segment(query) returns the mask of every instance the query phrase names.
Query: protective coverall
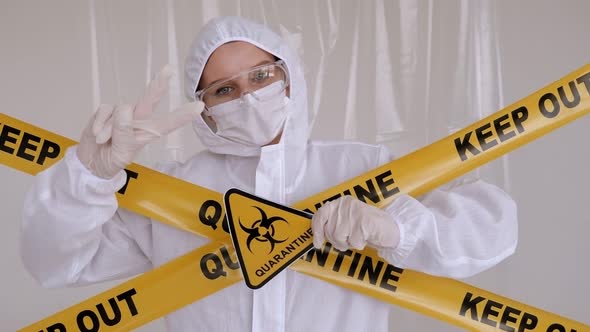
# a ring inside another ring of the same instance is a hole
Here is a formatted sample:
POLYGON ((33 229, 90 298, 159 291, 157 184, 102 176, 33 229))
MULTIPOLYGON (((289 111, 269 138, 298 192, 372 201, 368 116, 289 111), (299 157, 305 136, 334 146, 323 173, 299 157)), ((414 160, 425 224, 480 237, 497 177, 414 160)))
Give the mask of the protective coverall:
MULTIPOLYGON (((235 187, 276 202, 289 205, 390 161, 392 157, 383 146, 352 142, 308 141, 308 98, 301 64, 294 51, 278 35, 261 25, 234 16, 210 21, 195 38, 186 61, 185 86, 187 98, 192 99, 207 59, 216 48, 225 43, 239 40, 251 43, 285 61, 290 75, 290 101, 282 138, 278 144, 262 147, 246 147, 217 136, 201 117, 194 122, 194 129, 207 149, 197 154, 184 164, 167 163, 157 167, 163 172, 221 193, 235 187)), ((110 180, 95 177, 78 160, 73 146, 67 152, 64 159, 37 175, 25 201, 22 231, 22 257, 27 270, 45 287, 79 285, 132 276, 159 266, 208 242, 207 240, 117 207, 115 193, 123 184, 122 173, 110 180)), ((470 276, 493 266, 514 252, 517 241, 516 206, 512 199, 498 187, 476 180, 451 183, 417 199, 401 194, 386 210, 400 226, 400 244, 384 255, 392 264, 433 274, 460 278, 470 276)), ((166 316, 167 328, 173 331, 389 331, 388 314, 391 306, 365 296, 287 269, 259 290, 254 291, 239 283, 166 316)))

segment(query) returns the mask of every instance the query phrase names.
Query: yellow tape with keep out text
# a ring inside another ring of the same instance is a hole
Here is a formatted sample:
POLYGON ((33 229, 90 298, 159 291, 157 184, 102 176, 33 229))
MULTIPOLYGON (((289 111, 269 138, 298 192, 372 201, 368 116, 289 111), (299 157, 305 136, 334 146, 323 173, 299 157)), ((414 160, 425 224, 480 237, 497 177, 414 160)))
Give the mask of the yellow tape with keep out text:
MULTIPOLYGON (((117 196, 120 206, 184 230, 207 237, 214 241, 156 269, 26 327, 21 331, 120 331, 135 328, 242 280, 234 249, 230 242, 221 194, 162 174, 133 163, 127 169, 127 182, 117 196), (166 189, 167 195, 161 195, 162 189, 166 189)), ((384 208, 400 193, 418 196, 478 167, 588 113, 590 109, 590 65, 586 65, 514 104, 432 144, 298 203, 292 208, 313 212, 325 202, 343 195, 352 195, 369 204, 384 208)), ((451 279, 436 277, 414 271, 400 269, 380 259, 373 250, 338 252, 327 243, 323 249, 310 251, 289 268, 392 304, 396 304, 467 329, 477 331, 497 329, 527 331, 590 331, 589 326, 451 279)), ((0 113, 0 163, 31 174, 36 174, 59 160, 67 148, 76 142, 0 113)), ((301 239, 302 247, 312 242, 310 238, 301 239)))

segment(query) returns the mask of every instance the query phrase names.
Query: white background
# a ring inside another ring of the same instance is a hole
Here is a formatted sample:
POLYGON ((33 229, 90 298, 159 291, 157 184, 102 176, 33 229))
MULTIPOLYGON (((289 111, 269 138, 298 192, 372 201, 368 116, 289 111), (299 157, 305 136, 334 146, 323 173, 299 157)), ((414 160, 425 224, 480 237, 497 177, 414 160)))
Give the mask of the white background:
MULTIPOLYGON (((238 14, 263 20, 278 30, 282 25, 302 52, 307 68, 313 123, 312 138, 333 139, 348 138, 387 144, 396 154, 405 154, 479 118, 512 103, 589 62, 590 45, 588 41, 590 1, 450 1, 446 2, 418 1, 335 1, 302 3, 274 1, 132 1, 99 1, 95 4, 83 1, 0 1, 0 92, 2 112, 76 140, 98 102, 134 101, 149 76, 167 61, 180 66, 191 39, 206 18, 218 14, 238 14), (378 22, 385 19, 385 45, 375 30, 367 29, 367 22, 378 22), (90 16, 94 10, 97 48, 93 53, 90 16), (96 54, 98 77, 92 73, 92 56, 96 54), (390 63, 390 78, 378 74, 390 63), (165 20, 172 8, 174 20, 165 20), (376 103, 371 96, 382 96, 376 103), (427 39, 422 31, 430 31, 427 39), (385 67, 375 68, 375 62, 385 67)), ((590 231, 587 192, 590 182, 587 142, 590 118, 585 117, 489 164, 479 174, 510 192, 519 205, 520 239, 516 254, 494 268, 465 281, 522 302, 589 324, 590 268, 588 235, 590 231)), ((23 199, 33 177, 0 165, 0 210, 4 226, 0 236, 0 331, 13 331, 117 284, 107 283, 88 287, 50 290, 41 288, 24 270, 19 257, 19 230, 23 199)), ((179 134, 151 148, 137 160, 149 166, 158 159, 183 159, 201 147, 187 127, 179 134)), ((458 329, 397 307, 393 309, 391 318, 393 331, 454 331, 458 329)), ((162 110, 181 102, 178 85, 162 110)), ((159 321, 139 330, 158 331, 164 329, 159 321)))

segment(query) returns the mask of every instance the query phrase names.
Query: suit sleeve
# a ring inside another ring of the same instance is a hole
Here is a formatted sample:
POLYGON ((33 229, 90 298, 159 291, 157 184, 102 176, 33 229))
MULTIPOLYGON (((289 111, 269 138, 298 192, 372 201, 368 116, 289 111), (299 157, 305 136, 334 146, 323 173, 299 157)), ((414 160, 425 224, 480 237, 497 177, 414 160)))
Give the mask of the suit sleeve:
POLYGON ((379 249, 380 255, 394 265, 431 274, 456 278, 463 278, 471 276, 492 267, 514 253, 518 238, 517 207, 513 199, 500 188, 476 178, 463 178, 440 187, 418 198, 414 198, 404 194, 398 196, 385 210, 392 215, 400 230, 400 244, 394 249, 379 249))
POLYGON ((150 260, 151 242, 151 223, 149 219, 119 208, 115 193, 125 184, 126 176, 123 170, 112 179, 107 180, 99 178, 90 173, 79 161, 75 152, 76 147, 71 147, 66 153, 64 159, 35 176, 33 183, 25 198, 21 231, 21 253, 24 266, 35 279, 45 287, 54 287, 80 285, 127 277, 146 271, 153 266, 150 260))

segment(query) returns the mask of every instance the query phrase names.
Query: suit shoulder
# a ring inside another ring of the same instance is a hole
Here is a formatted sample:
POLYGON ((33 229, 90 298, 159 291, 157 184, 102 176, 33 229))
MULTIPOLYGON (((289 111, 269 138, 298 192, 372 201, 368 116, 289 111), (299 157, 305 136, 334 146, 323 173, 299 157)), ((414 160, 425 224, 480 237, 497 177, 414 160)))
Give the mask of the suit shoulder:
POLYGON ((156 166, 156 169, 161 172, 167 174, 177 177, 182 178, 184 174, 188 174, 192 173, 199 168, 200 165, 207 165, 211 166, 213 164, 217 161, 218 162, 222 156, 213 153, 207 150, 204 150, 197 153, 185 161, 184 162, 172 161, 168 161, 160 163, 156 166))
POLYGON ((383 149, 385 149, 383 145, 374 144, 370 144, 356 141, 348 140, 319 140, 317 141, 310 141, 308 146, 311 150, 324 151, 328 150, 332 152, 332 150, 341 152, 344 151, 356 151, 368 153, 373 152, 377 153, 383 149))
POLYGON ((364 143, 355 141, 310 141, 308 151, 308 157, 313 160, 322 160, 331 163, 345 163, 352 166, 356 164, 365 165, 362 167, 367 167, 372 168, 390 160, 390 156, 386 147, 382 145, 364 143))

